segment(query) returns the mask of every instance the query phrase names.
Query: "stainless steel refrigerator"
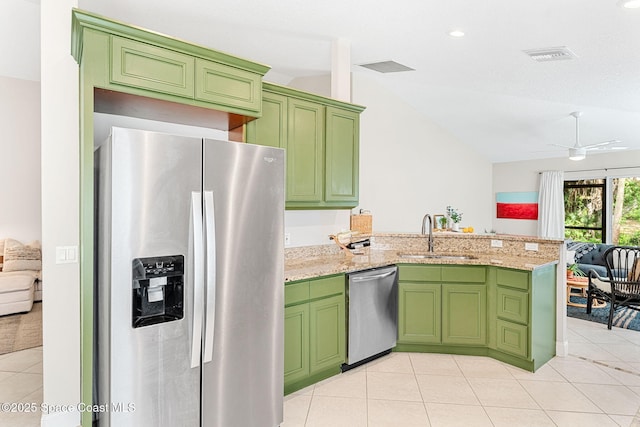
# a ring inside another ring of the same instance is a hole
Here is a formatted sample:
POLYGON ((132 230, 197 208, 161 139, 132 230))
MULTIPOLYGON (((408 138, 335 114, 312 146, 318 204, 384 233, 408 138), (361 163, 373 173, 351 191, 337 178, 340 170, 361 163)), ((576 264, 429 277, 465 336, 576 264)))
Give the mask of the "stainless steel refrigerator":
POLYGON ((95 352, 95 407, 99 426, 168 427, 186 426, 223 427, 278 426, 282 421, 283 384, 284 248, 284 150, 274 148, 113 127, 111 137, 96 150, 95 352))

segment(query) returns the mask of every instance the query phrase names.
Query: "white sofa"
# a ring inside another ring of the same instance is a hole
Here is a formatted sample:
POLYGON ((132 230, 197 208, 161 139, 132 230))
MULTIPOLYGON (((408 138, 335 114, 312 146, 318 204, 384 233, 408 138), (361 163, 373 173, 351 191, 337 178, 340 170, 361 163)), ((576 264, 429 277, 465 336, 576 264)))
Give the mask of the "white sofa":
POLYGON ((1 239, 0 247, 0 316, 10 314, 30 311, 34 301, 42 301, 42 283, 40 279, 41 257, 39 243, 36 242, 26 245, 12 239, 1 239))

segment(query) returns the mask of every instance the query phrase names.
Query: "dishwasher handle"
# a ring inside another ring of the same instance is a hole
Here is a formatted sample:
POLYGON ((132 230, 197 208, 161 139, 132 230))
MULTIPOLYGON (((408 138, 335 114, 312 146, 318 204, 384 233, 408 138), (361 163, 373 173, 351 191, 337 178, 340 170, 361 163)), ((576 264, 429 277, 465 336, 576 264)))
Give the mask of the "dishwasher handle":
POLYGON ((396 273, 396 272, 397 271, 393 270, 379 275, 363 276, 355 276, 350 278, 350 281, 355 282, 374 280, 384 278, 392 275, 396 273))

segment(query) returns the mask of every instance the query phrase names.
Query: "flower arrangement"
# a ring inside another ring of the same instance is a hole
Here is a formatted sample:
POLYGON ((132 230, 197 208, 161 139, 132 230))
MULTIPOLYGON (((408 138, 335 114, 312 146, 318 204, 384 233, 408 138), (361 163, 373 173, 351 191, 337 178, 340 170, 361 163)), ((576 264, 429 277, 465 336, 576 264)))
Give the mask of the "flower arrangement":
POLYGON ((463 213, 458 212, 458 210, 451 207, 452 206, 447 206, 446 209, 448 217, 450 218, 453 223, 460 223, 462 220, 463 213))

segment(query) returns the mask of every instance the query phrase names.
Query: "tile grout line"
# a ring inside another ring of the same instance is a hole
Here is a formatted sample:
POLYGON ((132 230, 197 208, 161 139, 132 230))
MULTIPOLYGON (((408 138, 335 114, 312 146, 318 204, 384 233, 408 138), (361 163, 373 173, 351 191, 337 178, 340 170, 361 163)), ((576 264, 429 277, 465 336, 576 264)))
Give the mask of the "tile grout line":
POLYGON ((429 412, 426 405, 427 403, 424 399, 420 385, 417 379, 417 373, 416 373, 412 358, 410 353, 407 353, 412 370, 413 374, 415 380, 421 397, 422 403, 429 425, 432 425, 431 419, 429 415, 429 412))

